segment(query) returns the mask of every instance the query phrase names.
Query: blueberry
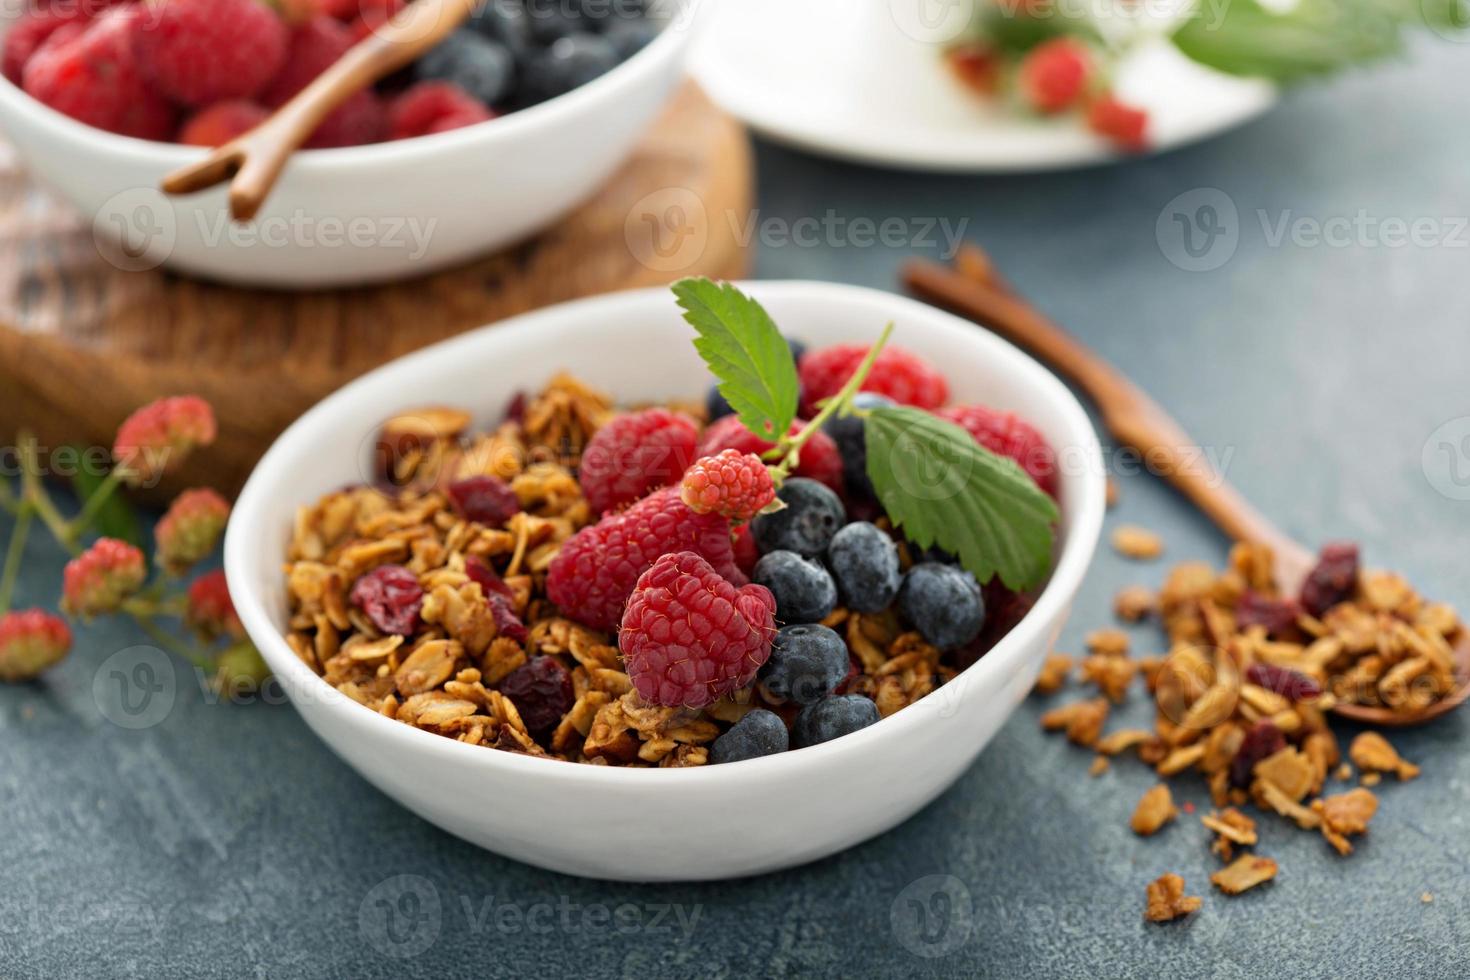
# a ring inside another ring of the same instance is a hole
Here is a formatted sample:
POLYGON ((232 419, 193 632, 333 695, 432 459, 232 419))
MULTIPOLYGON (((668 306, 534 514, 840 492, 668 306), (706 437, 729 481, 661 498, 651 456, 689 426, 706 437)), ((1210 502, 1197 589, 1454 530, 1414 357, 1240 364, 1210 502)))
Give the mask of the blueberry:
POLYGON ((557 40, 530 62, 525 71, 525 96, 533 102, 545 101, 571 91, 604 74, 619 63, 618 54, 610 41, 589 33, 572 33, 557 40))
POLYGON ((734 410, 720 392, 718 385, 711 385, 706 397, 706 407, 709 422, 713 422, 722 417, 733 414, 734 410))
POLYGON ((815 624, 782 627, 774 640, 770 657, 759 673, 760 678, 770 692, 778 697, 802 705, 810 704, 827 696, 846 678, 850 670, 850 658, 847 645, 841 636, 829 628, 815 624))
POLYGON ((789 734, 785 723, 773 712, 763 709, 755 709, 744 716, 712 744, 710 759, 715 764, 740 761, 783 752, 789 748, 789 734))
POLYGON ((650 21, 634 19, 613 19, 603 28, 602 36, 612 44, 620 60, 626 60, 640 51, 654 40, 659 32, 658 25, 650 21))
POLYGON ((488 0, 471 14, 468 24, 483 36, 504 46, 512 55, 518 64, 526 62, 537 46, 532 30, 532 22, 521 0, 488 0))
POLYGON ((583 12, 580 5, 563 0, 524 0, 524 8, 529 20, 531 35, 538 44, 548 46, 560 39, 576 33, 590 32, 595 28, 583 12))
POLYGON ((875 723, 879 720, 878 710, 874 702, 860 695, 845 695, 828 697, 802 709, 796 720, 793 733, 793 744, 799 748, 819 744, 850 734, 875 723))
POLYGON ((970 642, 980 633, 985 621, 985 609, 980 587, 971 573, 955 566, 926 561, 909 569, 898 596, 900 609, 906 619, 933 645, 943 650, 957 649, 970 642))
POLYGON ((514 58, 503 44, 490 40, 473 30, 462 29, 452 34, 421 58, 415 68, 419 79, 444 81, 456 84, 488 106, 503 102, 510 93, 515 75, 514 58))
POLYGON ((818 557, 824 553, 833 536, 845 522, 846 512, 840 499, 829 487, 808 478, 793 478, 786 481, 776 495, 787 507, 774 513, 757 516, 751 523, 752 533, 762 554, 780 550, 794 551, 806 557, 818 557))
POLYGON ((874 613, 887 609, 898 593, 901 583, 900 563, 897 546, 889 536, 873 524, 866 522, 854 522, 840 529, 829 544, 827 560, 843 603, 851 612, 874 613))
POLYGON ((794 552, 777 550, 764 555, 755 566, 751 577, 753 582, 769 589, 775 597, 777 605, 776 617, 780 622, 793 624, 818 622, 826 618, 836 606, 838 594, 833 578, 818 560, 803 557, 794 552))
MULTIPOLYGON (((867 472, 867 455, 864 420, 856 415, 844 417, 834 415, 823 426, 824 431, 837 443, 843 463, 845 485, 854 498, 871 499, 874 495, 874 489, 867 472)), ((853 406, 864 409, 895 406, 895 402, 879 393, 860 392, 853 397, 853 406)))

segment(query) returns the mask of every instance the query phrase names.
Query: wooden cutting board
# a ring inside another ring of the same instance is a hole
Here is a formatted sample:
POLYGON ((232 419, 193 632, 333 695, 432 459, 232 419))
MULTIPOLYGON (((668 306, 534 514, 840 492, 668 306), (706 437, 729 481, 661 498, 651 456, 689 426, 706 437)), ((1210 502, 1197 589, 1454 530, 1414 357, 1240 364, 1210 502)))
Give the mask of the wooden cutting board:
POLYGON ((35 432, 43 446, 74 444, 110 446, 117 424, 138 406, 163 395, 193 393, 209 398, 219 414, 220 436, 213 448, 195 455, 159 496, 183 486, 208 484, 233 493, 277 434, 323 396, 385 361, 449 336, 538 307, 592 294, 668 283, 687 274, 736 279, 748 273, 750 255, 735 231, 753 204, 750 145, 742 129, 690 83, 681 91, 629 161, 593 199, 534 240, 459 269, 392 285, 321 292, 266 292, 192 281, 160 271, 124 272, 104 260, 87 221, 36 186, 11 154, 0 152, 0 444, 9 444, 21 427, 35 432))

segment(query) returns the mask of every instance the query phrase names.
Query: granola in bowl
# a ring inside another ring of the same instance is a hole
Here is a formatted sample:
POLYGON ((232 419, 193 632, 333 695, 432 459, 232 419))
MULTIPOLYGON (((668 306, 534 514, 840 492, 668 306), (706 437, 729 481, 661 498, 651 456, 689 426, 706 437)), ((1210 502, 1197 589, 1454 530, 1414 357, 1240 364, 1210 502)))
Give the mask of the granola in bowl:
POLYGON ((884 719, 925 698, 981 657, 1025 615, 1051 564, 1056 455, 1037 431, 1016 416, 975 405, 950 406, 946 379, 932 364, 900 347, 841 345, 805 352, 780 336, 758 306, 728 286, 692 280, 675 289, 702 341, 716 346, 745 329, 747 346, 775 337, 777 356, 764 358, 758 393, 789 392, 789 412, 758 404, 736 368, 699 348, 718 380, 704 405, 618 406, 612 395, 563 373, 530 397, 516 399, 493 428, 472 432, 471 415, 455 407, 429 406, 385 419, 377 432, 372 479, 327 494, 298 512, 287 553, 288 645, 326 683, 369 711, 459 742, 535 757, 602 766, 677 768, 738 761, 831 741, 884 719), (959 481, 946 500, 956 506, 979 493, 1008 523, 956 527, 926 494, 905 494, 894 445, 909 453, 939 453, 959 481))

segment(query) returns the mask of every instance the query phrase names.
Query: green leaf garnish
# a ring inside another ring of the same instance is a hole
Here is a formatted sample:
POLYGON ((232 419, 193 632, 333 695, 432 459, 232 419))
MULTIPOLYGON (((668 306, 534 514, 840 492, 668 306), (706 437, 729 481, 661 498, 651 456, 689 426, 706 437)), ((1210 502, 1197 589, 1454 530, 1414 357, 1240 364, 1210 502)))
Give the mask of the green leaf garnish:
POLYGON ((998 575, 1007 588, 1020 591, 1039 585, 1050 571, 1058 510, 1051 498, 1013 461, 981 447, 964 429, 913 407, 875 408, 866 414, 867 469, 881 503, 893 523, 921 548, 937 546, 958 556, 962 565, 983 583, 998 575))
POLYGON ((745 427, 765 441, 776 442, 787 433, 797 413, 800 387, 790 347, 767 312, 757 302, 728 283, 717 283, 706 278, 687 278, 675 283, 672 288, 686 320, 699 334, 694 346, 719 382, 719 389, 745 427))
MULTIPOLYGON (((143 543, 143 534, 139 517, 125 496, 114 492, 97 509, 90 522, 90 526, 103 536, 115 538, 140 547, 143 543)), ((71 479, 78 502, 84 505, 104 482, 104 477, 89 470, 84 466, 79 466, 71 479)), ((78 459, 83 450, 78 449, 78 459)))
POLYGON ((1276 12, 1254 0, 1233 0, 1225 5, 1202 4, 1172 36, 1177 47, 1189 58, 1228 74, 1261 77, 1283 84, 1325 75, 1366 62, 1388 58, 1402 52, 1404 27, 1418 24, 1441 32, 1466 26, 1465 0, 1299 0, 1292 9, 1276 12))

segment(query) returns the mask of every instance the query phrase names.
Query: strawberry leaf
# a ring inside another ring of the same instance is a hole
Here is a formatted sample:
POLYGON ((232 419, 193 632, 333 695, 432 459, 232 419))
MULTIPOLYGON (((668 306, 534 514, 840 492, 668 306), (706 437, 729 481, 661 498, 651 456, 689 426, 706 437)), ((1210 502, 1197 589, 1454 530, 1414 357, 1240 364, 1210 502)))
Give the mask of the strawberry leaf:
POLYGON ((913 407, 875 408, 866 415, 867 471, 887 515, 919 548, 939 547, 959 557, 960 563, 983 583, 998 575, 1007 588, 1020 591, 1040 584, 1050 571, 1058 511, 1052 499, 1013 461, 981 447, 966 430, 913 407))
POLYGON ((717 283, 706 278, 685 278, 672 287, 685 319, 699 334, 693 344, 719 382, 718 388, 745 427, 765 441, 775 443, 788 432, 798 410, 799 382, 790 347, 767 312, 757 302, 728 283, 717 283))

